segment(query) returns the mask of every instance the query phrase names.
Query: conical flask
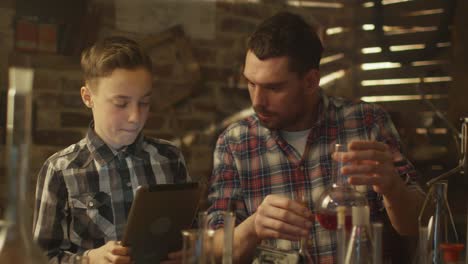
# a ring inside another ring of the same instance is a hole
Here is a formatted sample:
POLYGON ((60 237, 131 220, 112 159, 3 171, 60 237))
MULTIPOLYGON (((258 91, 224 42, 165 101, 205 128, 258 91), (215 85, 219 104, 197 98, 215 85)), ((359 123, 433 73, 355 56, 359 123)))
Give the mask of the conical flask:
POLYGON ((341 173, 341 169, 344 165, 344 162, 342 161, 341 154, 346 151, 346 146, 341 144, 335 144, 334 157, 332 164, 332 185, 325 190, 318 199, 316 217, 321 226, 329 230, 336 230, 337 226, 337 210, 338 206, 343 206, 345 209, 345 226, 347 230, 351 230, 351 211, 353 206, 367 206, 368 204, 366 197, 347 182, 346 176, 341 173))
POLYGON ((353 226, 345 257, 345 264, 373 264, 373 249, 372 236, 369 217, 370 219, 369 206, 353 206, 352 209, 352 218, 353 226))
POLYGON ((422 249, 421 249, 419 254, 425 254, 425 256, 418 256, 418 258, 426 259, 428 263, 436 264, 443 263, 442 245, 455 245, 459 243, 458 235, 455 226, 454 222, 447 198, 447 181, 441 181, 433 184, 431 187, 424 203, 418 219, 420 230, 427 228, 427 241, 419 241, 422 249))
POLYGON ((12 68, 9 71, 8 107, 7 114, 7 157, 6 161, 8 176, 8 201, 4 220, 2 222, 4 227, 0 233, 0 263, 31 264, 38 264, 47 263, 47 259, 39 247, 33 240, 32 233, 31 215, 27 213, 30 206, 28 198, 30 191, 28 187, 30 182, 29 175, 29 150, 31 138, 31 98, 33 74, 32 69, 12 68))

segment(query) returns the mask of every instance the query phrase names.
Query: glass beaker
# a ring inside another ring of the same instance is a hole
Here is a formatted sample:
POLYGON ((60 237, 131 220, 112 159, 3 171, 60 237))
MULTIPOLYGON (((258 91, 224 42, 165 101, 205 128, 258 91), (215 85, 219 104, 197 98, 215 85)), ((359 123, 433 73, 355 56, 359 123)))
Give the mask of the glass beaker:
POLYGON ((198 230, 196 229, 186 229, 188 230, 183 230, 181 231, 183 244, 182 249, 182 264, 190 264, 197 263, 197 250, 198 234, 198 230))
POLYGON ((332 185, 325 190, 318 199, 316 217, 321 226, 329 230, 336 230, 337 226, 337 206, 345 206, 345 226, 347 230, 350 230, 352 226, 351 215, 352 206, 367 206, 368 204, 367 199, 364 194, 359 192, 347 182, 347 177, 340 172, 344 164, 341 153, 346 152, 346 146, 341 144, 335 144, 335 146, 332 158, 332 185))
POLYGON ((423 205, 422 209, 418 218, 420 230, 425 227, 427 227, 427 241, 419 241, 425 252, 421 252, 420 254, 427 254, 423 257, 430 263, 443 263, 443 256, 441 248, 441 244, 447 244, 454 245, 459 243, 458 235, 455 226, 454 222, 447 198, 447 190, 448 186, 447 181, 441 181, 433 184, 431 187, 423 205))
POLYGON ((31 202, 29 198, 30 188, 29 165, 31 138, 32 114, 32 94, 33 70, 24 68, 9 68, 9 75, 8 105, 7 114, 7 143, 6 141, 7 157, 6 163, 8 174, 8 198, 7 207, 5 211, 5 221, 2 221, 3 227, 0 233, 0 263, 16 263, 20 264, 25 263, 31 264, 42 263, 48 263, 45 255, 40 248, 33 240, 31 228, 31 216, 28 210, 31 202))
POLYGON ((215 230, 211 229, 209 225, 209 217, 207 211, 203 211, 198 214, 198 226, 196 248, 196 253, 195 251, 196 259, 195 263, 204 264, 210 264, 215 263, 215 249, 214 240, 215 230))

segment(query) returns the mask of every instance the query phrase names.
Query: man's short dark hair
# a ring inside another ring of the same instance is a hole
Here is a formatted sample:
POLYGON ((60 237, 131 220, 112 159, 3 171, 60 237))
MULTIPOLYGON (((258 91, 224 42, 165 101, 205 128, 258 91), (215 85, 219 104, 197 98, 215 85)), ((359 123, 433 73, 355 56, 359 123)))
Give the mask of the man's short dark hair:
POLYGON ((300 76, 306 73, 311 69, 318 69, 323 49, 321 42, 314 28, 307 23, 301 16, 287 12, 280 12, 262 22, 256 29, 249 38, 247 44, 247 48, 255 54, 261 61, 269 58, 285 56, 289 57, 290 67, 290 71, 297 72, 300 76))

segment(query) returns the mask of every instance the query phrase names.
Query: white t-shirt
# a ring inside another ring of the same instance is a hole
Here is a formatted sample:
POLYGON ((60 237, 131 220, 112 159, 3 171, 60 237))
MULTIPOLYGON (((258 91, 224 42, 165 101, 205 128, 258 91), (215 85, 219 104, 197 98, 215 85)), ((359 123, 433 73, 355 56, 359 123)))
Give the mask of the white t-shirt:
POLYGON ((304 152, 308 136, 311 129, 306 129, 308 130, 296 131, 292 131, 294 132, 288 131, 280 131, 280 135, 292 146, 293 146, 296 151, 302 156, 303 152, 304 152))

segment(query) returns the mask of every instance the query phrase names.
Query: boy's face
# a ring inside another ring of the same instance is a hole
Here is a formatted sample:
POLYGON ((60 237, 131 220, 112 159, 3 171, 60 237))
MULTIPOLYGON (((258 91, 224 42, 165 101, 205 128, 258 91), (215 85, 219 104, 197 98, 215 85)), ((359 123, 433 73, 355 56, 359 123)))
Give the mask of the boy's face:
POLYGON ((81 88, 81 95, 84 102, 88 107, 92 109, 94 122, 94 128, 97 135, 109 146, 117 150, 125 146, 132 144, 144 126, 148 116, 149 109, 152 90, 152 78, 150 73, 144 68, 138 68, 134 70, 120 69, 115 69, 110 76, 101 77, 96 80, 96 87, 90 88, 86 86, 81 88))

